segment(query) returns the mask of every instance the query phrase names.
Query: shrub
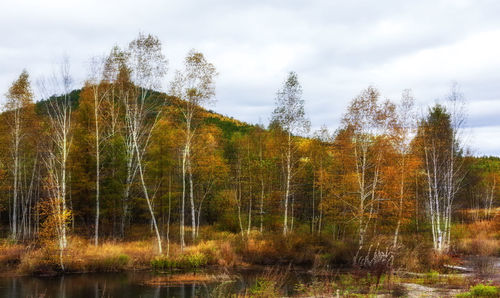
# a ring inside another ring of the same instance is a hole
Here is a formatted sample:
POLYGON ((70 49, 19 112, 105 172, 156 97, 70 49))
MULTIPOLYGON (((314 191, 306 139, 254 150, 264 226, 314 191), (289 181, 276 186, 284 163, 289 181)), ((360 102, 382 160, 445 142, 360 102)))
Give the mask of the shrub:
POLYGON ((208 261, 207 256, 202 253, 197 252, 195 253, 191 253, 175 256, 177 257, 158 256, 151 260, 151 267, 156 271, 160 271, 178 269, 190 269, 195 270, 199 268, 207 265, 208 261))
POLYGON ((175 259, 169 257, 163 256, 158 256, 151 260, 151 265, 153 269, 153 270, 158 271, 171 270, 177 266, 175 259))
POLYGON ((208 261, 208 259, 206 255, 202 253, 192 253, 194 254, 189 254, 185 256, 185 260, 188 266, 188 268, 192 269, 196 269, 203 266, 207 265, 208 261))
POLYGON ((253 285, 249 290, 249 291, 251 295, 255 295, 258 297, 279 297, 280 295, 279 290, 276 286, 276 284, 274 281, 264 278, 257 278, 256 282, 253 285))
POLYGON ((494 286, 488 285, 479 284, 471 287, 469 292, 459 294, 457 297, 498 297, 500 294, 500 292, 498 288, 494 286))
POLYGON ((439 274, 440 273, 434 270, 429 271, 431 272, 426 273, 425 278, 425 282, 429 284, 434 284, 438 283, 440 278, 439 274))
MULTIPOLYGON (((112 271, 120 271, 125 270, 130 260, 129 256, 124 254, 116 254, 114 255, 108 255, 102 256, 94 260, 90 265, 87 271, 103 272, 112 271)), ((75 268, 76 271, 79 271, 78 268, 75 268)))

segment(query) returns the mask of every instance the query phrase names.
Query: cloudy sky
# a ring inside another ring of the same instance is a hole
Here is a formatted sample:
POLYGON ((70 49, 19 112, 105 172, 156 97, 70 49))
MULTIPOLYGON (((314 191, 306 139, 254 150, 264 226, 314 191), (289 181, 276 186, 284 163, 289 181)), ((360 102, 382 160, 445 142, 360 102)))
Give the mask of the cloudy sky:
MULTIPOLYGON (((324 0, 250 1, 219 0, 181 1, 126 0, 46 1, 0 0, 0 94, 4 94, 12 82, 25 67, 35 79, 44 74, 49 74, 64 54, 69 56, 76 87, 83 82, 90 57, 107 53, 114 44, 125 46, 141 32, 154 34, 162 40, 165 54, 169 61, 170 74, 181 65, 183 58, 192 47, 202 52, 218 68, 216 111, 252 123, 267 123, 274 104, 274 96, 289 70, 296 71, 303 86, 307 112, 315 129, 325 125, 334 130, 351 99, 370 84, 377 87, 385 98, 399 100, 402 89, 411 88, 421 110, 444 99, 453 81, 457 81, 467 100, 468 118, 467 140, 476 155, 489 154, 500 155, 500 1, 489 0, 351 1, 324 0)), ((167 78, 163 87, 169 86, 167 78)))

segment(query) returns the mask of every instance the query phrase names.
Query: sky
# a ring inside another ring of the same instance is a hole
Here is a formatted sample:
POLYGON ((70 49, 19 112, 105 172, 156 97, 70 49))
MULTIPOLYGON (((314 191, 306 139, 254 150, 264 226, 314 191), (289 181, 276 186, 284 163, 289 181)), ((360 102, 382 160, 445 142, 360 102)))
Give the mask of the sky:
POLYGON ((340 120, 351 100, 370 85, 378 88, 384 99, 399 100, 403 89, 411 89, 416 99, 419 113, 424 114, 428 107, 444 100, 454 82, 458 83, 466 101, 467 117, 464 139, 474 155, 500 155, 500 0, 421 0, 417 1, 385 0, 376 1, 366 0, 341 1, 333 0, 240 1, 232 0, 177 1, 129 0, 45 1, 0 0, 0 102, 4 101, 4 94, 23 69, 27 69, 34 83, 41 76, 50 75, 63 56, 68 56, 76 88, 81 86, 87 74, 90 57, 104 55, 115 45, 124 47, 141 32, 155 35, 163 42, 163 51, 169 62, 169 72, 163 83, 165 92, 174 71, 182 66, 183 59, 190 49, 201 51, 218 69, 216 103, 211 109, 246 122, 267 124, 274 106, 275 95, 290 71, 296 71, 302 85, 306 111, 314 130, 324 125, 333 131, 338 128, 340 120))

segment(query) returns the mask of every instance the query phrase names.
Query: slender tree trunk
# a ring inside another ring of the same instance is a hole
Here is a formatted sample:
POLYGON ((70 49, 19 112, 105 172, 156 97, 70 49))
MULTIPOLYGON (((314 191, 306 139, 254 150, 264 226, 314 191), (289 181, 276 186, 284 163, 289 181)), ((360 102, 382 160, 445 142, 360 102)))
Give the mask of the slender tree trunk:
POLYGON ((252 164, 250 156, 250 141, 248 141, 247 146, 247 159, 248 165, 247 163, 248 179, 249 191, 248 196, 249 204, 248 209, 247 230, 247 236, 249 236, 251 231, 252 221, 252 209, 253 199, 252 178, 252 164))
POLYGON ((398 237, 402 219, 403 204, 404 190, 405 170, 405 158, 403 155, 402 159, 400 183, 399 201, 398 212, 398 219, 394 235, 393 245, 393 249, 395 249, 397 245, 398 237))
POLYGON ((496 182, 496 178, 494 173, 493 175, 493 181, 489 191, 489 196, 487 204, 487 217, 490 218, 491 216, 493 204, 493 200, 495 195, 496 182))
POLYGON ((238 214, 238 219, 240 228, 240 232, 242 236, 244 235, 243 231, 244 231, 242 222, 241 213, 241 194, 239 190, 236 190, 235 193, 237 202, 238 214))
POLYGON ((167 231, 166 235, 167 241, 167 257, 169 256, 170 250, 170 230, 171 212, 171 189, 172 177, 170 173, 169 179, 168 198, 168 208, 167 227, 167 231))
MULTIPOLYGON (((323 182, 320 185, 320 198, 318 203, 319 205, 319 209, 320 215, 319 213, 318 228, 318 235, 321 235, 322 227, 323 209, 323 182)), ((323 181, 323 174, 322 167, 321 168, 320 177, 321 181, 323 181)))
POLYGON ((314 170, 314 166, 313 168, 313 172, 312 187, 312 208, 311 225, 310 230, 311 234, 314 234, 316 222, 315 215, 316 217, 315 210, 315 204, 316 206, 315 197, 315 186, 316 178, 314 170))
POLYGON ((63 138, 62 161, 61 165, 62 167, 61 172, 62 176, 61 181, 61 185, 62 193, 61 191, 62 209, 62 216, 64 220, 62 224, 62 244, 61 249, 65 249, 67 245, 66 232, 66 227, 65 216, 67 212, 66 199, 66 176, 67 168, 66 170, 67 163, 67 159, 69 151, 68 144, 69 141, 67 132, 69 131, 68 123, 69 119, 65 119, 70 116, 65 112, 64 115, 65 120, 64 121, 64 129, 63 138))
MULTIPOLYGON (((242 165, 238 164, 237 183, 235 192, 237 204, 238 212, 238 220, 239 222, 240 230, 242 237, 244 234, 244 233, 241 215, 241 166, 242 165)), ((239 160, 238 163, 240 163, 239 160)))
POLYGON ((247 235, 250 235, 251 228, 252 222, 252 218, 251 214, 252 216, 251 210, 252 212, 252 201, 251 197, 250 197, 248 213, 248 220, 247 235))
POLYGON ((12 237, 13 239, 17 239, 18 232, 17 229, 17 221, 18 197, 18 169, 19 165, 18 160, 18 154, 17 139, 16 141, 16 146, 14 156, 14 179, 13 194, 12 215, 12 237))
POLYGON ((288 206, 290 190, 291 170, 291 134, 292 133, 288 132, 288 145, 286 155, 286 180, 285 195, 284 216, 283 233, 285 236, 288 232, 288 206))
POLYGON ((264 195, 265 191, 264 172, 264 166, 262 152, 262 141, 260 137, 259 140, 259 154, 260 166, 261 174, 260 172, 261 183, 261 187, 260 206, 260 233, 264 232, 263 231, 263 223, 264 195))
MULTIPOLYGON (((94 93, 94 107, 95 129, 95 136, 96 158, 96 206, 95 229, 95 237, 94 242, 95 246, 98 246, 99 236, 99 227, 100 205, 100 143, 99 120, 99 102, 98 95, 94 93)), ((96 90, 93 92, 97 92, 96 90)))
POLYGON ((14 240, 18 240, 18 194, 19 182, 18 182, 20 166, 19 163, 19 155, 20 133, 20 107, 17 107, 15 111, 13 112, 15 117, 14 122, 14 129, 13 133, 14 141, 13 139, 14 146, 13 155, 14 161, 13 178, 13 193, 12 214, 12 218, 11 233, 14 240))
POLYGON ((190 195, 191 212, 192 226, 192 236, 193 242, 196 238, 196 220, 195 209, 196 209, 194 201, 193 177, 192 172, 191 160, 190 153, 190 148, 188 151, 188 173, 189 177, 190 195))
POLYGON ((182 192, 180 222, 180 237, 181 251, 183 251, 185 244, 184 236, 185 234, 185 228, 184 230, 185 222, 185 208, 186 186, 186 163, 187 143, 186 146, 183 151, 182 160, 182 192))
POLYGON ((133 135, 135 132, 131 131, 133 128, 131 122, 135 117, 133 112, 129 106, 128 98, 123 98, 125 106, 125 113, 127 129, 124 146, 125 144, 126 168, 126 178, 123 192, 122 203, 122 213, 120 231, 122 239, 125 237, 125 228, 126 228, 129 215, 129 208, 130 192, 132 185, 134 179, 136 174, 135 155, 135 150, 133 141, 134 137, 133 135))
POLYGON ((162 252, 162 246, 161 237, 158 228, 155 215, 152 206, 147 189, 144 178, 143 169, 141 158, 141 156, 137 143, 137 141, 134 137, 134 145, 136 150, 138 166, 139 173, 143 190, 150 213, 152 220, 155 232, 157 239, 159 253, 161 256, 162 252))
POLYGON ((261 182, 261 189, 260 206, 260 233, 264 232, 263 231, 263 219, 264 195, 265 191, 264 184, 264 179, 262 179, 261 182))

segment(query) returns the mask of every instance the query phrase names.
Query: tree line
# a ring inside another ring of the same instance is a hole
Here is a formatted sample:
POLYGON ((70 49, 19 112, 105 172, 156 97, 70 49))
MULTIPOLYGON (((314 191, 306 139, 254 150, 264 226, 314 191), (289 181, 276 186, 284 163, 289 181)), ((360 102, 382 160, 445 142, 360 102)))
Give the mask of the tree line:
POLYGON ((454 85, 444 103, 430 107, 423 115, 417 115, 412 90, 404 90, 398 102, 384 100, 376 88, 368 87, 351 101, 337 131, 328 131, 327 127, 311 133, 298 74, 290 72, 277 92, 275 106, 269 126, 247 124, 205 109, 214 99, 217 70, 201 53, 193 49, 187 55, 182 69, 176 71, 167 93, 158 92, 169 67, 160 41, 156 36, 141 34, 126 47, 113 47, 107 56, 92 59, 84 86, 75 90, 67 61, 62 62, 60 71, 35 83, 44 100, 35 102, 33 88, 28 72, 24 71, 8 90, 0 124, 0 221, 4 235, 16 241, 53 237, 57 242, 61 252, 67 247, 67 233, 86 235, 98 246, 101 238, 126 239, 136 230, 154 235, 160 255, 174 240, 182 246, 199 238, 205 225, 247 236, 253 231, 262 233, 307 233, 355 243, 357 248, 353 262, 358 262, 373 238, 383 235, 390 239, 388 247, 396 250, 402 234, 425 233, 430 238, 436 251, 445 251, 450 247, 452 223, 463 216, 460 210, 475 209, 477 217, 490 217, 496 204, 500 159, 493 157, 476 158, 470 155, 464 146, 461 133, 464 122, 463 96, 454 85))

